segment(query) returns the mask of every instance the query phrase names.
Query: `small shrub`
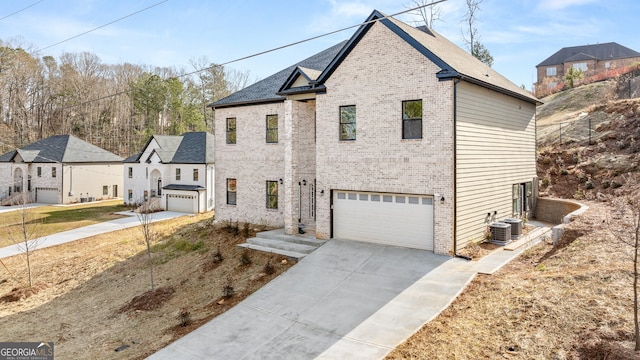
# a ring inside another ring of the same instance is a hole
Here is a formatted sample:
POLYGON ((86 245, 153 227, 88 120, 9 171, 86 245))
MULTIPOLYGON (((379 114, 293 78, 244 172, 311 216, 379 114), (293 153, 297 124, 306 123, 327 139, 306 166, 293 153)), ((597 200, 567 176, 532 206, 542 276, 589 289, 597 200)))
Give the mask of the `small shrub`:
POLYGON ((269 261, 264 265, 263 270, 263 272, 268 275, 271 275, 275 273, 275 268, 269 259, 269 261))
POLYGON ((223 225, 223 229, 229 234, 238 235, 240 232, 238 221, 228 220, 229 221, 224 221, 223 225))
POLYGON ((541 182, 541 186, 544 188, 548 187, 550 184, 550 178, 548 177, 544 177, 546 178, 543 178, 541 182))
POLYGON ((547 165, 551 164, 552 160, 550 156, 546 155, 547 156, 543 156, 542 161, 542 163, 547 165))
POLYGON ((213 263, 217 264, 222 262, 224 259, 224 258, 221 252, 219 247, 218 247, 213 255, 213 263))
POLYGON ((251 264, 252 262, 251 258, 249 255, 249 254, 248 250, 245 249, 242 253, 240 257, 240 263, 242 266, 246 266, 251 264))
POLYGON ((180 322, 180 326, 183 327, 187 327, 192 324, 191 315, 187 308, 183 307, 180 311, 178 318, 180 322))
POLYGON ((549 170, 549 174, 555 176, 559 173, 558 172, 557 168, 553 167, 555 168, 550 168, 549 170))
POLYGON ((572 160, 574 164, 578 164, 582 161, 581 160, 580 154, 576 153, 575 152, 572 156, 572 160))
POLYGON ((601 184, 604 189, 605 189, 609 188, 611 184, 610 180, 606 179, 605 179, 603 180, 602 180, 601 184))
POLYGON ((561 174, 559 175, 568 175, 568 170, 565 168, 561 168, 559 173, 561 174))
POLYGON ((623 140, 620 140, 616 142, 616 144, 619 149, 619 150, 623 150, 629 147, 630 145, 627 141, 623 140))
POLYGON ((224 286, 223 287, 223 297, 228 298, 232 298, 235 293, 234 287, 233 284, 233 279, 231 275, 227 275, 227 280, 224 286))
POLYGON ((613 180, 610 185, 612 189, 620 188, 623 184, 615 180, 613 180))
POLYGON ((593 183, 592 179, 588 179, 585 183, 585 189, 593 189, 595 188, 595 184, 593 183))
POLYGON ((242 236, 246 238, 248 238, 250 235, 250 224, 246 222, 243 224, 242 231, 242 236))

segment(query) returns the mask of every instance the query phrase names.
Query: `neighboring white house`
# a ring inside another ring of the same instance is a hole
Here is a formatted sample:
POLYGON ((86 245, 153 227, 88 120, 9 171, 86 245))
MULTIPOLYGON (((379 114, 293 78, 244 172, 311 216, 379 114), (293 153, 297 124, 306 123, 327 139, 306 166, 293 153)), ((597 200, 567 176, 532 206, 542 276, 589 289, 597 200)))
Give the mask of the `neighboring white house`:
POLYGON ((122 186, 122 158, 97 146, 90 144, 71 135, 56 135, 38 141, 7 153, 0 156, 0 198, 5 203, 10 203, 14 200, 21 200, 25 194, 27 201, 34 201, 39 203, 64 204, 114 198, 119 197, 122 186))
POLYGON ((442 254, 454 254, 468 242, 483 237, 489 222, 509 217, 525 217, 531 214, 536 196, 536 164, 535 113, 537 99, 434 31, 416 28, 375 11, 350 39, 304 60, 212 104, 215 111, 216 144, 217 220, 238 220, 284 227, 287 234, 296 233, 303 224, 320 239, 338 238, 396 245, 429 250, 442 254))
POLYGON ((214 179, 215 175, 214 162, 214 135, 204 132, 189 132, 179 136, 154 135, 147 142, 140 153, 134 155, 124 160, 124 172, 125 204, 138 205, 150 200, 156 200, 156 204, 162 209, 173 211, 191 213, 200 213, 214 210, 214 179))

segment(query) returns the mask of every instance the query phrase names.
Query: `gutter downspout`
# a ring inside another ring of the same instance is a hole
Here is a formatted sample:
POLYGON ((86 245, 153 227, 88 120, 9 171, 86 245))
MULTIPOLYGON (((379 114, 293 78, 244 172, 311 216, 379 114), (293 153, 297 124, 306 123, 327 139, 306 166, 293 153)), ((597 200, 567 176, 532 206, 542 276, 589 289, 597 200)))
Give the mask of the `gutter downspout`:
POLYGON ((453 194, 452 198, 453 204, 453 249, 454 257, 458 257, 467 260, 473 260, 469 257, 464 255, 457 254, 457 84, 465 78, 462 76, 454 80, 453 105, 453 161, 454 165, 453 174, 453 194))

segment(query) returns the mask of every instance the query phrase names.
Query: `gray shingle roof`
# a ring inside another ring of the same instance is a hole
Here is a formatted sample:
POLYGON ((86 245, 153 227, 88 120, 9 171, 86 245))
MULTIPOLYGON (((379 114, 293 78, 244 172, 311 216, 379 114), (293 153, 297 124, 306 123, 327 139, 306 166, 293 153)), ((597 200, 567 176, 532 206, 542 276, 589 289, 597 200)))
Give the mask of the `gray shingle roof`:
POLYGON ((70 135, 55 135, 35 142, 0 156, 0 162, 9 162, 13 160, 18 153, 25 162, 42 163, 83 163, 106 162, 121 162, 122 158, 110 152, 70 135))
POLYGON ((563 48, 558 51, 540 63, 536 67, 544 66, 559 65, 569 61, 577 61, 595 58, 602 61, 638 57, 640 57, 640 53, 636 51, 613 42, 608 43, 567 47, 563 48))
POLYGON ((158 155, 163 163, 198 164, 210 164, 215 162, 214 153, 214 136, 207 132, 189 132, 178 136, 158 135, 152 136, 146 144, 141 152, 131 156, 124 160, 125 163, 135 163, 139 162, 143 152, 147 148, 151 141, 155 139, 160 148, 153 150, 158 155))
MULTIPOLYGON (((533 103, 540 102, 532 94, 516 85, 441 35, 432 30, 421 30, 393 18, 388 18, 378 11, 374 10, 367 20, 367 24, 361 26, 350 39, 283 70, 253 85, 233 94, 210 105, 214 107, 220 107, 272 101, 281 101, 285 98, 276 94, 279 90, 281 94, 311 91, 316 91, 310 87, 288 88, 295 79, 294 70, 308 77, 316 77, 319 84, 314 85, 318 89, 323 88, 323 84, 331 75, 335 69, 356 45, 372 25, 370 21, 378 19, 393 31, 403 40, 410 44, 443 70, 436 75, 440 78, 463 78, 485 87, 500 91, 533 103), (307 69, 322 71, 320 75, 307 69)), ((371 74, 372 78, 377 75, 371 74)))
POLYGON ((297 67, 301 67, 313 70, 321 71, 324 70, 346 42, 346 40, 323 51, 284 69, 239 91, 232 94, 209 105, 212 107, 221 107, 252 103, 278 101, 282 101, 286 98, 276 94, 288 77, 297 67))

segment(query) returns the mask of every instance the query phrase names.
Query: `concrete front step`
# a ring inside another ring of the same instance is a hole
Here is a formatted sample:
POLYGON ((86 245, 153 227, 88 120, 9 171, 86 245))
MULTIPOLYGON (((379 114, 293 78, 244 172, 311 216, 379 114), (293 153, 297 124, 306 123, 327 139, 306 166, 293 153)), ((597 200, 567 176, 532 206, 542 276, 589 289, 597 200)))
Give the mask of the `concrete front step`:
POLYGON ((239 247, 271 253, 273 253, 285 256, 291 260, 297 262, 304 258, 308 254, 285 250, 262 246, 248 243, 236 245, 239 247))
POLYGON ((312 235, 308 233, 306 234, 286 235, 283 229, 275 229, 277 230, 265 231, 256 233, 256 237, 266 239, 287 241, 288 242, 302 244, 317 247, 325 243, 324 241, 315 239, 312 235))
POLYGON ((248 244, 255 245, 288 251, 291 251, 300 253, 309 254, 318 247, 289 241, 285 240, 273 239, 269 239, 260 237, 256 237, 245 240, 248 244))
POLYGON ((284 234, 284 229, 275 229, 277 230, 265 231, 256 233, 256 237, 247 239, 245 244, 237 245, 240 247, 280 254, 286 256, 295 261, 298 261, 315 250, 325 242, 312 237, 310 233, 304 234, 288 235, 284 234))

